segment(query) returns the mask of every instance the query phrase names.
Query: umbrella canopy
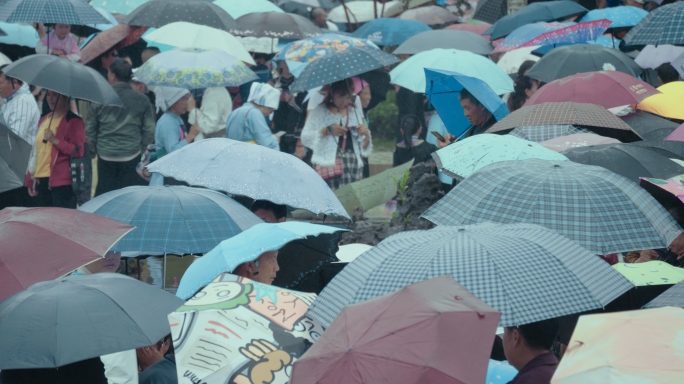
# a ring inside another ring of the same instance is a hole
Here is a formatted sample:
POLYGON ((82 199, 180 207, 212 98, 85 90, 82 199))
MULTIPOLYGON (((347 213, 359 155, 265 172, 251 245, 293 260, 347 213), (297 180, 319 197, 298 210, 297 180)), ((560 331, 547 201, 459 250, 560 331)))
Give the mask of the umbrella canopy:
POLYGON ((455 72, 436 70, 425 68, 426 84, 425 95, 438 112, 449 132, 457 137, 461 136, 467 131, 470 124, 459 101, 459 94, 464 89, 468 90, 493 116, 498 121, 502 119, 509 114, 507 106, 487 84, 479 78, 466 76, 455 72))
POLYGON ((0 36, 0 44, 17 45, 31 48, 35 48, 39 40, 37 30, 29 25, 19 24, 0 22, 0 28, 7 33, 6 35, 0 36))
POLYGON ((413 36, 426 31, 431 31, 430 27, 420 21, 399 19, 400 18, 377 18, 365 24, 351 34, 357 38, 367 39, 380 46, 396 46, 401 44, 413 36))
POLYGON ((92 34, 107 30, 119 24, 115 17, 111 13, 104 9, 100 7, 96 7, 95 10, 108 20, 108 24, 89 24, 82 26, 72 26, 70 32, 78 36, 88 37, 92 34))
POLYGON ((218 0, 213 3, 222 8, 235 19, 250 13, 259 12, 268 12, 285 13, 282 9, 273 3, 267 0, 251 0, 247 1, 241 0, 218 0))
POLYGON ((403 11, 403 4, 399 1, 388 1, 384 3, 373 1, 355 1, 353 2, 348 2, 343 5, 337 6, 329 11, 327 18, 330 21, 336 23, 363 23, 371 21, 377 18, 387 18, 396 16, 403 11), (349 19, 346 18, 348 14, 349 19))
POLYGON ((653 309, 581 316, 562 360, 555 372, 551 382, 555 384, 586 383, 590 382, 615 383, 639 382, 662 383, 676 382, 681 378, 682 372, 679 368, 683 362, 679 339, 683 331, 684 310, 680 308, 659 308, 653 309), (647 357, 643 359, 635 359, 628 351, 638 351, 647 357), (629 337, 614 337, 617 335, 629 335, 629 337))
POLYGON ((646 45, 639 53, 635 60, 638 65, 643 68, 652 68, 654 69, 663 64, 673 62, 676 58, 684 53, 684 47, 666 44, 662 45, 646 45))
POLYGON ((0 125, 0 193, 14 189, 19 188, 23 186, 32 150, 32 145, 28 143, 1 122, 0 125))
POLYGON ((577 133, 572 135, 562 136, 546 140, 540 143, 543 146, 557 152, 563 152, 568 149, 609 144, 615 144, 620 143, 620 141, 612 138, 605 137, 591 133, 577 133))
POLYGON ((649 97, 637 105, 637 109, 653 113, 662 117, 680 120, 684 120, 684 108, 681 107, 684 105, 684 81, 675 81, 660 86, 656 89, 661 93, 649 97))
POLYGON ((509 135, 501 135, 483 134, 470 137, 434 152, 433 156, 439 168, 452 178, 463 179, 468 177, 487 165, 503 161, 534 159, 560 161, 567 160, 566 156, 550 150, 537 143, 532 142, 509 135))
POLYGON ((525 140, 540 143, 552 139, 575 134, 590 133, 590 131, 583 128, 577 128, 571 125, 563 124, 561 125, 542 125, 518 126, 508 133, 508 135, 514 136, 525 140))
MULTIPOLYGON (((481 24, 453 24, 448 26, 443 29, 448 30, 454 30, 467 31, 475 33, 479 35, 483 35, 483 33, 492 25, 488 23, 483 23, 481 24)), ((488 35, 482 37, 489 39, 488 35)), ((480 4, 478 1, 478 5, 480 4)))
POLYGON ((491 36, 492 41, 506 36, 518 28, 528 24, 542 21, 545 22, 561 20, 572 16, 585 14, 588 10, 575 2, 559 1, 552 1, 548 2, 541 2, 529 4, 517 12, 503 17, 494 23, 485 33, 491 36))
POLYGON ((519 223, 506 225, 485 223, 477 225, 454 227, 439 227, 429 230, 402 232, 388 238, 360 256, 341 271, 324 289, 309 311, 310 316, 328 327, 345 306, 361 302, 395 291, 418 281, 448 274, 476 296, 501 313, 500 326, 505 327, 525 324, 602 307, 632 287, 631 283, 601 259, 575 243, 553 231, 536 225, 519 223))
POLYGON ((180 48, 191 48, 205 50, 222 50, 242 61, 254 65, 255 63, 249 52, 244 47, 239 40, 229 33, 219 29, 191 23, 187 22, 174 22, 161 27, 150 33, 145 36, 145 40, 156 43, 168 45, 180 48))
POLYGON ((158 28, 174 22, 183 21, 224 30, 238 29, 238 25, 233 17, 220 7, 208 1, 194 0, 153 0, 144 3, 139 6, 124 18, 122 24, 137 26, 153 27, 158 28))
POLYGON ((400 60, 395 56, 384 52, 378 48, 358 46, 352 46, 345 50, 332 53, 309 64, 306 67, 295 81, 290 88, 291 92, 301 92, 348 78, 397 63, 400 60))
POLYGON ((173 339, 179 384, 191 384, 200 381, 208 383, 227 383, 233 381, 248 383, 266 382, 276 384, 288 383, 292 363, 301 357, 311 344, 318 340, 324 330, 319 323, 306 316, 309 306, 316 298, 316 294, 299 292, 263 284, 233 275, 224 273, 168 317, 173 339), (267 363, 259 368, 254 362, 267 363), (277 369, 273 366, 268 362, 277 363, 277 369))
POLYGON ((147 27, 136 27, 120 24, 98 34, 89 41, 86 44, 81 51, 80 63, 87 64, 105 52, 112 48, 121 49, 130 45, 138 41, 147 30, 147 27))
MULTIPOLYGON (((650 302, 643 307, 645 308, 674 307, 684 308, 684 281, 680 281, 650 302)), ((643 263, 647 265, 649 263, 643 263)))
POLYGON ((637 110, 627 115, 619 117, 645 140, 651 140, 662 141, 678 127, 678 123, 672 121, 646 111, 637 110))
POLYGON ((488 357, 491 352, 490 341, 494 335, 500 314, 479 299, 447 275, 407 286, 399 291, 364 302, 346 306, 302 359, 298 360, 293 366, 292 381, 299 383, 380 383, 423 383, 430 382, 451 383, 484 382, 487 373, 488 357), (406 345, 413 346, 410 353, 396 353, 406 345))
POLYGON ((181 255, 208 252, 224 240, 234 236, 262 221, 245 207, 219 192, 206 189, 177 186, 132 186, 100 195, 81 206, 79 210, 92 213, 134 226, 136 230, 131 232, 112 248, 116 251, 135 252, 147 252, 152 255, 158 255, 166 253, 181 255))
POLYGON ((91 0, 90 3, 93 7, 99 7, 105 9, 110 12, 119 14, 123 15, 127 15, 135 9, 149 0, 91 0))
POLYGON ((475 11, 472 16, 472 19, 479 20, 490 24, 483 31, 483 32, 491 27, 491 23, 495 23, 500 19, 508 14, 508 4, 507 0, 482 0, 477 2, 477 5, 475 11))
POLYGON ((684 124, 678 126, 675 130, 666 137, 665 140, 670 141, 675 141, 684 142, 684 124))
POLYGON ((611 23, 608 29, 611 30, 627 28, 637 25, 649 12, 639 8, 631 6, 619 6, 613 7, 592 10, 579 20, 582 22, 594 21, 604 19, 610 20, 611 23))
POLYGON ((675 2, 671 4, 665 5, 654 10, 645 17, 633 28, 625 35, 624 39, 625 43, 632 45, 642 45, 651 44, 655 45, 668 44, 680 45, 684 43, 684 30, 680 25, 682 18, 684 18, 684 4, 675 2))
POLYGON ((245 143, 224 138, 203 140, 184 147, 159 159, 148 166, 148 171, 160 173, 192 185, 201 186, 259 200, 268 200, 278 204, 284 204, 296 208, 306 209, 317 214, 321 213, 349 218, 343 207, 323 179, 310 167, 295 157, 262 146, 245 143), (231 164, 231 168, 226 168, 224 164, 231 164), (177 164, 186 164, 181 169, 177 164))
POLYGON ((0 303, 0 336, 4 342, 0 345, 0 369, 52 368, 103 355, 153 345, 169 333, 166 317, 183 303, 180 299, 153 286, 123 275, 114 273, 102 273, 88 276, 73 276, 38 283, 0 303))
POLYGON ((532 159, 495 163, 482 169, 460 183, 448 194, 425 212, 423 217, 439 225, 465 225, 490 221, 501 223, 527 222, 542 225, 572 239, 594 253, 603 255, 634 250, 665 248, 682 230, 674 220, 655 199, 633 182, 604 168, 567 161, 558 162, 532 159))
POLYGON ((23 22, 30 23, 34 22, 45 23, 56 23, 76 25, 94 24, 98 23, 105 24, 109 24, 110 22, 85 1, 79 0, 5 0, 0 10, 0 20, 10 23, 19 23, 23 22))
POLYGON ((295 14, 271 12, 256 12, 244 15, 238 19, 238 28, 230 33, 242 36, 278 38, 285 39, 301 39, 321 34, 324 32, 306 18, 295 14))
POLYGON ((492 52, 493 46, 485 38, 478 34, 466 31, 438 30, 432 30, 420 33, 412 37, 398 47, 393 53, 394 55, 405 54, 410 55, 437 48, 462 50, 481 55, 487 55, 492 52))
POLYGON ((37 54, 22 58, 2 69, 7 76, 16 78, 30 84, 48 89, 70 97, 95 102, 101 104, 123 106, 123 103, 109 83, 95 70, 79 63, 72 62, 53 55, 37 54))
POLYGON ((11 295, 40 281, 57 278, 104 256, 114 244, 134 227, 105 218, 71 209, 57 208, 11 208, 0 210, 0 239, 3 245, 0 254, 0 301, 11 295))
POLYGON ((471 52, 452 49, 434 49, 419 53, 409 58, 394 68, 390 73, 392 83, 408 89, 417 93, 424 93, 426 88, 425 68, 455 72, 482 80, 498 95, 509 93, 513 91, 513 80, 489 59, 471 52))
POLYGON ((191 48, 182 48, 160 53, 152 57, 136 71, 136 77, 142 82, 149 86, 157 85, 190 89, 196 89, 214 87, 238 86, 258 78, 256 74, 247 67, 247 65, 234 56, 222 50, 202 50, 191 48))
POLYGON ((399 17, 400 19, 415 20, 422 22, 428 25, 440 25, 458 21, 458 18, 448 10, 446 8, 434 5, 430 5, 407 10, 401 13, 399 17))
POLYGON ((513 74, 517 75, 520 66, 527 60, 539 61, 540 57, 531 53, 539 47, 537 46, 531 46, 512 50, 504 53, 497 63, 498 66, 508 74, 513 74))
POLYGON ((654 261, 656 260, 642 263, 620 263, 613 265, 613 268, 627 278, 630 282, 636 286, 667 285, 676 284, 684 280, 684 270, 673 266, 662 261, 654 261))
POLYGON ((276 60, 282 60, 306 63, 312 62, 332 53, 343 51, 353 47, 361 47, 378 48, 367 40, 333 34, 332 32, 310 37, 287 44, 274 58, 276 60))
POLYGON ((607 109, 632 104, 638 104, 650 96, 661 93, 651 85, 634 77, 621 72, 613 71, 600 71, 594 72, 580 73, 547 83, 535 92, 524 105, 532 105, 550 102, 570 102, 596 104, 602 106, 607 109))
MULTIPOLYGON (((285 257, 279 253, 278 261, 281 268, 277 275, 286 274, 287 279, 279 278, 280 282, 285 284, 274 284, 279 286, 290 285, 295 285, 308 274, 315 272, 326 263, 336 261, 337 243, 341 232, 347 231, 339 228, 300 222, 286 222, 274 224, 264 223, 257 224, 241 233, 222 242, 205 255, 190 265, 180 281, 176 295, 185 300, 189 299, 200 289, 206 286, 223 273, 231 273, 241 264, 258 259, 261 254, 279 250, 292 241, 303 239, 312 239, 322 235, 322 241, 308 241, 309 246, 316 249, 320 254, 316 261, 311 258, 305 259, 307 255, 290 254, 285 257)), ((299 244, 307 244, 306 241, 299 244)))
POLYGON ((608 48, 599 45, 585 44, 578 44, 576 45, 564 46, 556 48, 543 56, 530 70, 527 75, 528 77, 539 80, 543 82, 549 82, 579 73, 586 72, 613 70, 623 72, 636 78, 643 70, 629 57, 616 49, 608 48))
POLYGON ((680 165, 684 164, 684 146, 680 143, 676 142, 653 140, 645 140, 630 143, 629 146, 634 146, 646 148, 662 155, 674 161, 679 163, 680 165))
POLYGON ((609 20, 602 19, 594 21, 569 24, 556 22, 552 23, 540 22, 526 25, 518 28, 505 37, 503 41, 497 45, 494 52, 507 52, 516 49, 531 46, 550 46, 582 43, 596 39, 602 35, 610 24, 609 20))
POLYGON ((667 180, 652 178, 640 178, 639 185, 653 196, 673 217, 681 226, 684 221, 684 187, 680 176, 667 180))

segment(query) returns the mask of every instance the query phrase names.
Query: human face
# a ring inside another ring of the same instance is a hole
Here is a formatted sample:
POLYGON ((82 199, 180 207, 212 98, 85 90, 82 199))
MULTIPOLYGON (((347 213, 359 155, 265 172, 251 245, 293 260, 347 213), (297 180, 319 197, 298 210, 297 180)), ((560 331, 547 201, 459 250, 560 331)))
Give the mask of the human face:
POLYGON ((121 252, 108 252, 105 257, 89 264, 85 267, 93 274, 105 272, 109 272, 113 273, 117 271, 119 267, 121 258, 121 252))
POLYGON ((259 209, 255 211, 254 210, 254 214, 265 222, 268 223, 276 223, 284 221, 284 217, 280 220, 277 219, 273 211, 268 209, 259 209))
POLYGON ((320 27, 325 28, 327 28, 327 22, 326 24, 327 16, 327 12, 323 11, 321 11, 319 15, 314 19, 314 24, 315 24, 320 27))
POLYGON ((54 28, 55 32, 55 33, 60 40, 63 40, 70 32, 70 25, 66 24, 55 24, 54 28))
POLYGON ((52 111, 56 111, 56 108, 62 109, 68 106, 68 97, 65 96, 53 91, 48 90, 46 99, 49 106, 52 111))
POLYGON ((371 100, 371 91, 370 86, 365 86, 359 94, 359 97, 361 101, 362 107, 363 109, 367 108, 371 100))
POLYGON ((464 114, 470 123, 474 125, 479 126, 483 125, 487 121, 483 121, 485 117, 483 111, 484 107, 475 105, 468 99, 464 99, 459 101, 464 111, 464 114))
POLYGON ((539 81, 534 79, 530 79, 531 86, 530 88, 525 90, 526 95, 528 99, 538 90, 539 86, 539 81))
POLYGON ((18 87, 16 83, 15 84, 7 78, 4 74, 0 74, 0 97, 4 99, 6 99, 10 97, 15 91, 18 87))
POLYGON ((346 93, 333 93, 332 96, 332 101, 335 107, 339 109, 344 109, 351 105, 352 101, 351 100, 351 96, 350 94, 345 92, 346 93))
POLYGON ((186 94, 174 103, 169 109, 169 111, 175 114, 180 116, 187 112, 188 108, 188 101, 190 97, 190 94, 186 94))
POLYGON ((279 267, 277 259, 278 251, 273 251, 271 252, 267 252, 261 255, 257 260, 259 267, 259 273, 255 276, 253 276, 252 280, 262 283, 271 285, 274 280, 278 271, 279 271, 279 267))
POLYGON ((116 51, 112 51, 107 54, 102 56, 101 59, 102 68, 106 69, 110 69, 109 68, 111 64, 118 56, 118 52, 116 51))

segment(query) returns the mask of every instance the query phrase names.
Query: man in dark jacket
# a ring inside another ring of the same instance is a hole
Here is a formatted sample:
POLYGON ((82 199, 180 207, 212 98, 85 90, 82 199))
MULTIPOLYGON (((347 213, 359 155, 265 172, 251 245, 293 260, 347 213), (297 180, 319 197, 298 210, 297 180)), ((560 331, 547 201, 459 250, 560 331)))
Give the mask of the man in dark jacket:
POLYGON ((558 365, 558 361, 553 353, 549 351, 559 332, 559 324, 557 319, 551 319, 514 327, 508 327, 504 328, 503 343, 504 353, 509 363, 516 368, 519 372, 509 384, 549 384, 552 377, 558 365))

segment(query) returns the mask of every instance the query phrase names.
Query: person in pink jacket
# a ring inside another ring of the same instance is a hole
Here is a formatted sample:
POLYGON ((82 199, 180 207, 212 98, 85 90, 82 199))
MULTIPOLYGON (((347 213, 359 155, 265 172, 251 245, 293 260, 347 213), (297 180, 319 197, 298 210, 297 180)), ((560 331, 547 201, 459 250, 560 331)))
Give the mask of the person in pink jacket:
POLYGON ((55 24, 53 31, 46 35, 41 24, 38 28, 41 37, 36 46, 36 53, 54 55, 76 62, 80 59, 80 52, 78 44, 73 39, 70 35, 70 30, 71 26, 67 24, 55 24))

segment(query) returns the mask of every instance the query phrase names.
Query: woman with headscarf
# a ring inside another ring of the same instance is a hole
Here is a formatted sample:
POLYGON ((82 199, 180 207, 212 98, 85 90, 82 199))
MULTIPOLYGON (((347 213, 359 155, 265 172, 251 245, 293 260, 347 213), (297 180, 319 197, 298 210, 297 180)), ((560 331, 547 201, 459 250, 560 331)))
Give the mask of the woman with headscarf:
POLYGON ((270 85, 263 83, 253 83, 250 90, 250 94, 246 103, 232 112, 229 116, 226 125, 226 137, 234 140, 253 143, 268 147, 279 151, 279 139, 273 134, 266 121, 266 116, 270 115, 273 111, 277 109, 280 101, 280 91, 270 85))
MULTIPOLYGON (((158 159, 194 141, 195 137, 201 132, 197 124, 193 124, 186 135, 185 129, 185 125, 180 116, 187 112, 190 94, 187 90, 179 88, 160 86, 155 87, 156 108, 164 113, 156 123, 155 139, 156 157, 158 159)), ((153 173, 151 178, 150 185, 164 185, 164 178, 161 174, 153 173)))

